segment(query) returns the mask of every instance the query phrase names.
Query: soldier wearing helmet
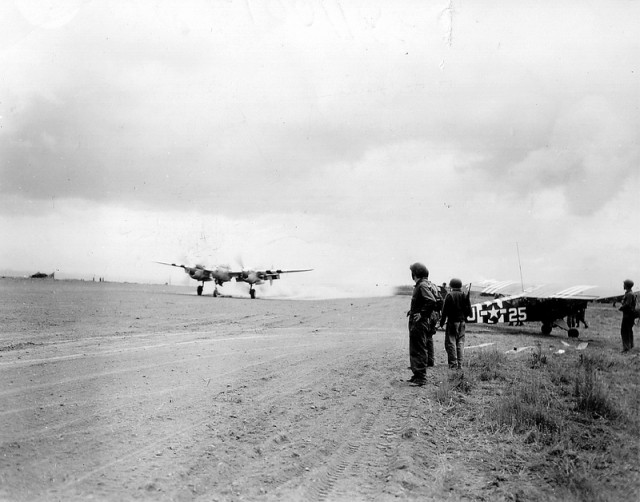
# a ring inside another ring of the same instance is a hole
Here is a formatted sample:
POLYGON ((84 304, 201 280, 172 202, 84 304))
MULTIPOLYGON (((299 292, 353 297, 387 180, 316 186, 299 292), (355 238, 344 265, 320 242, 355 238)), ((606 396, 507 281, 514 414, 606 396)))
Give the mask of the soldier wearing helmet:
POLYGON ((412 276, 415 276, 415 278, 421 278, 428 279, 429 273, 427 267, 423 264, 419 262, 415 262, 417 263, 412 264, 409 268, 412 273, 412 276))
POLYGON ((465 335, 466 318, 471 315, 471 308, 469 296, 462 291, 462 281, 457 278, 452 278, 449 283, 451 290, 445 298, 439 325, 442 327, 446 324, 445 335, 445 348, 448 358, 448 364, 450 369, 461 369, 463 360, 463 355, 465 335))
POLYGON ((408 380, 415 385, 421 386, 426 383, 426 368, 434 365, 434 357, 433 336, 435 332, 442 301, 437 287, 428 280, 429 272, 424 264, 418 262, 409 266, 415 284, 411 301, 411 307, 407 314, 409 318, 409 348, 411 369, 414 375, 408 380))
POLYGON ((625 291, 621 306, 619 309, 622 313, 621 334, 623 348, 623 352, 628 352, 634 347, 633 332, 633 327, 636 316, 636 298, 632 291, 634 284, 633 280, 627 279, 622 283, 625 291))

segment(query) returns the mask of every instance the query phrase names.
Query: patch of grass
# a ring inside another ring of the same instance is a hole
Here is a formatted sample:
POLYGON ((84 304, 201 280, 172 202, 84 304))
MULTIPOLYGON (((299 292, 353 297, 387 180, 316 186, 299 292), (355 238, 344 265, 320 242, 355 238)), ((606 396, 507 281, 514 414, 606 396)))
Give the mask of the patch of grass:
POLYGON ((542 378, 536 373, 529 372, 521 374, 517 384, 512 386, 506 395, 496 403, 495 407, 489 412, 490 418, 500 426, 507 427, 513 432, 522 434, 527 433, 527 442, 540 441, 548 445, 562 429, 562 420, 557 412, 555 398, 542 378))
POLYGON ((482 381, 489 381, 499 379, 504 379, 504 373, 500 370, 507 359, 505 354, 494 348, 491 350, 481 351, 472 355, 469 359, 469 368, 476 374, 478 379, 482 381))
MULTIPOLYGON (((469 427, 462 442, 474 443, 480 452, 487 441, 491 446, 478 465, 491 467, 490 475, 498 474, 495 483, 487 487, 487 499, 519 499, 518 490, 522 490, 522 500, 594 501, 635 500, 639 484, 628 470, 637 463, 640 432, 640 395, 639 391, 640 355, 620 352, 618 332, 604 326, 585 349, 578 350, 574 342, 563 351, 557 351, 558 341, 554 339, 545 340, 529 353, 506 354, 491 348, 470 351, 466 364, 466 377, 474 386, 466 397, 453 389, 459 381, 447 381, 441 390, 442 402, 454 403, 458 396, 454 414, 451 409, 445 410, 451 423, 456 419, 457 433, 469 427)), ((614 311, 611 318, 619 322, 614 311)))
POLYGON ((562 357, 552 357, 548 359, 548 369, 550 381, 560 389, 564 389, 564 387, 572 384, 575 377, 575 368, 574 364, 569 364, 566 358, 562 357))
POLYGON ((588 416, 596 418, 605 418, 611 421, 613 426, 624 426, 627 433, 636 435, 640 435, 640 394, 637 389, 639 380, 635 378, 630 378, 629 375, 637 375, 640 371, 640 358, 636 357, 630 359, 619 352, 609 351, 603 352, 581 354, 577 363, 576 373, 573 378, 571 391, 576 401, 576 408, 588 416))
POLYGON ((462 393, 469 394, 473 387, 470 381, 465 376, 464 372, 460 371, 456 371, 449 375, 449 382, 454 390, 462 393))
POLYGON ((574 394, 577 409, 586 414, 596 417, 602 417, 610 419, 616 419, 622 416, 622 413, 611 399, 597 368, 590 358, 581 357, 580 361, 583 371, 578 373, 575 378, 574 385, 574 394), (589 361, 586 365, 583 363, 589 361))
POLYGON ((602 371, 608 371, 616 365, 616 361, 615 356, 609 353, 598 353, 594 354, 581 354, 579 360, 579 366, 583 366, 586 370, 590 370, 594 369, 602 371))
POLYGON ((543 366, 547 364, 547 356, 542 353, 542 348, 539 343, 536 350, 531 354, 530 363, 530 367, 533 369, 541 368, 543 366))
POLYGON ((608 368, 612 366, 612 359, 606 355, 581 356, 577 363, 568 364, 566 360, 554 361, 538 351, 531 356, 531 370, 522 370, 515 378, 516 384, 510 387, 489 413, 490 418, 500 427, 508 427, 513 433, 526 434, 525 443, 540 442, 548 445, 556 439, 559 433, 568 431, 571 401, 576 405, 574 409, 589 417, 616 420, 624 416, 624 412, 610 396, 607 388, 601 376, 601 368, 608 368), (568 396, 569 401, 559 401, 557 394, 568 396))
POLYGON ((587 473, 574 468, 567 471, 560 471, 555 473, 553 481, 557 486, 562 487, 560 490, 561 498, 566 501, 589 501, 594 502, 607 500, 599 493, 599 488, 594 482, 592 477, 587 473))
POLYGON ((453 392, 468 394, 470 393, 473 387, 472 383, 467 379, 462 371, 454 371, 449 373, 447 379, 436 389, 435 396, 437 402, 442 405, 451 403, 455 396, 453 392))
POLYGON ((590 462, 577 452, 571 440, 565 440, 550 448, 547 452, 543 463, 552 469, 543 469, 550 473, 549 479, 557 487, 562 500, 573 501, 581 501, 585 500, 594 501, 604 500, 600 493, 599 486, 589 471, 591 467, 590 462))
POLYGON ((435 394, 435 398, 437 402, 441 405, 446 405, 450 404, 452 400, 451 390, 451 386, 448 379, 440 384, 436 390, 435 394))

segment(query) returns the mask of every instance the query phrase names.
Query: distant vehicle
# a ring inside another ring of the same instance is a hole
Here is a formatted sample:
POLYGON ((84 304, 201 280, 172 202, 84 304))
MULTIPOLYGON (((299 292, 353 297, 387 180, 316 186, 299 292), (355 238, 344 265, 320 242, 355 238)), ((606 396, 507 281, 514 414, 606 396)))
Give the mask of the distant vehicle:
POLYGON ((50 274, 40 273, 42 272, 38 272, 30 276, 30 278, 39 279, 54 279, 55 272, 50 274))
POLYGON ((219 294, 217 287, 234 279, 238 282, 244 282, 250 284, 250 297, 255 300, 255 292, 254 285, 263 284, 267 279, 271 284, 273 280, 280 279, 280 274, 306 272, 314 269, 288 270, 250 270, 232 271, 228 266, 218 266, 212 269, 208 269, 203 266, 198 264, 192 267, 173 263, 155 262, 161 264, 181 268, 193 279, 202 283, 197 288, 197 295, 202 295, 205 282, 213 281, 215 285, 213 296, 217 297, 219 294))
POLYGON ((541 332, 547 335, 551 333, 553 327, 558 327, 567 331, 569 337, 576 338, 580 335, 577 327, 569 326, 565 318, 575 315, 582 310, 586 309, 588 302, 621 297, 620 291, 589 285, 578 285, 569 287, 554 285, 533 286, 523 289, 521 285, 515 282, 507 281, 502 282, 494 281, 484 281, 475 291, 479 290, 480 294, 493 296, 492 300, 472 305, 472 314, 467 319, 467 323, 479 323, 492 324, 508 322, 516 324, 527 322, 541 322, 541 332))

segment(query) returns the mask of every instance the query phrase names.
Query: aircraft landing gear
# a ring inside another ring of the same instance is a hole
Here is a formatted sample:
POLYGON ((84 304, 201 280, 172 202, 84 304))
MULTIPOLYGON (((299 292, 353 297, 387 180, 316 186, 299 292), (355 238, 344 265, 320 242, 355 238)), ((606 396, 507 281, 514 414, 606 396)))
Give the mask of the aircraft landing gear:
POLYGON ((251 288, 250 291, 250 295, 251 299, 255 299, 255 289, 251 288))
POLYGON ((568 331, 568 337, 571 338, 578 338, 579 336, 579 332, 578 330, 574 328, 570 328, 568 331))
POLYGON ((202 295, 203 291, 203 285, 199 285, 197 288, 197 295, 200 296, 202 295))
POLYGON ((542 334, 547 335, 551 334, 552 329, 552 325, 551 324, 543 323, 541 327, 541 330, 542 334))

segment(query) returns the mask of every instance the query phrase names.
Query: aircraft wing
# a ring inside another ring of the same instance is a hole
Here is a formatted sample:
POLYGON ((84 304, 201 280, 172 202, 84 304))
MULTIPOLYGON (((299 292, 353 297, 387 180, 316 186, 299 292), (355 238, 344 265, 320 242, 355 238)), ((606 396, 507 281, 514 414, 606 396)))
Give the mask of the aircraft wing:
POLYGON ((240 272, 233 271, 229 271, 228 273, 230 277, 243 277, 245 278, 250 275, 255 275, 259 278, 265 280, 274 279, 278 279, 281 274, 290 273, 294 273, 312 271, 313 269, 282 270, 282 269, 270 270, 261 270, 239 271, 240 272))
POLYGON ((521 283, 513 281, 485 281, 478 284, 474 284, 473 290, 485 295, 514 296, 543 299, 556 299, 585 300, 589 301, 606 299, 619 297, 623 295, 622 288, 617 289, 592 285, 568 285, 552 284, 525 286, 524 291, 521 283))
POLYGON ((184 265, 180 265, 173 263, 169 263, 156 261, 155 263, 171 266, 179 268, 187 269, 190 268, 184 265))
POLYGON ((181 268, 188 272, 188 271, 193 270, 197 270, 201 271, 210 275, 214 274, 219 270, 213 270, 207 269, 201 265, 196 265, 192 267, 181 264, 162 262, 156 261, 155 263, 161 264, 174 267, 181 268))
POLYGON ((285 273, 294 273, 311 271, 314 269, 300 269, 296 270, 267 270, 263 272, 268 275, 273 275, 273 274, 277 275, 285 273))
POLYGON ((544 285, 535 288, 530 291, 524 291, 523 296, 527 297, 544 299, 548 298, 553 299, 584 300, 591 301, 612 298, 623 295, 622 288, 616 289, 592 285, 574 285, 570 286, 562 285, 544 285))
POLYGON ((489 295, 510 296, 523 293, 523 289, 521 283, 513 281, 508 281, 486 280, 487 281, 475 282, 472 285, 472 291, 477 292, 483 295, 489 295))

